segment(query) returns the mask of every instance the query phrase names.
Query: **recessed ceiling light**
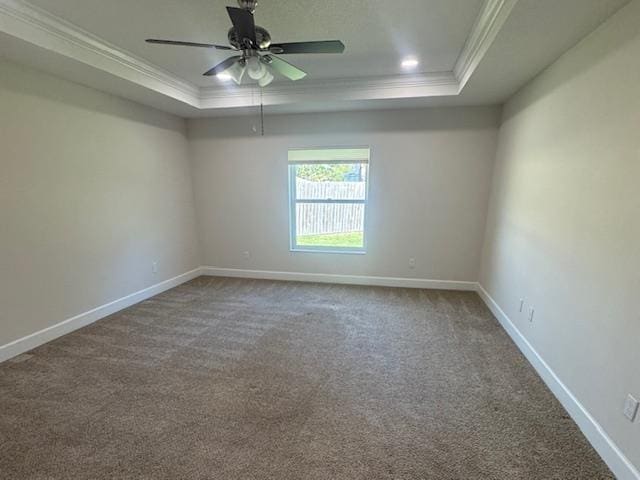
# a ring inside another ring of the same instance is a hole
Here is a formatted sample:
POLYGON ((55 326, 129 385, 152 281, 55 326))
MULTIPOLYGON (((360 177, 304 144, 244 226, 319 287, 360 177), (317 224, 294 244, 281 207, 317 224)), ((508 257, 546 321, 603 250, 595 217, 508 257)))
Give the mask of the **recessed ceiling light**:
POLYGON ((216 75, 217 78, 222 81, 228 81, 233 79, 233 78, 229 73, 223 72, 216 75))
POLYGON ((419 63, 417 59, 413 58, 406 58, 408 59, 404 59, 401 63, 402 68, 405 69, 413 69, 419 65, 419 63))

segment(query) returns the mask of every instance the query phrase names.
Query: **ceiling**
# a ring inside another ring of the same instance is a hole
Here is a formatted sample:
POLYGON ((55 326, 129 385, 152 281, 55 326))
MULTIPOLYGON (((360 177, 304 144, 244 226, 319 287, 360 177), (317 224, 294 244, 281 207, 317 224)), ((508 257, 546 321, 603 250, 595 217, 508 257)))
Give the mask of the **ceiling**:
MULTIPOLYGON (((309 73, 308 77, 296 83, 281 79, 263 90, 262 101, 274 112, 335 110, 436 105, 475 105, 500 103, 624 5, 629 0, 394 0, 330 0, 302 2, 298 0, 261 0, 256 11, 256 23, 268 29, 276 42, 339 39, 346 44, 345 54, 287 55, 287 59, 309 73), (410 72, 400 67, 401 60, 408 57, 419 59, 419 66, 410 72)), ((145 44, 144 39, 152 37, 224 44, 230 23, 224 7, 235 4, 235 0, 109 0, 0 0, 0 56, 100 89, 186 117, 240 113, 255 105, 261 95, 256 86, 236 87, 201 74, 228 56, 224 51, 145 44)))
MULTIPOLYGON (((482 5, 482 0, 349 0, 302 1, 298 0, 261 0, 255 13, 256 23, 268 29, 275 43, 332 39, 342 40, 347 47, 343 55, 290 55, 287 59, 309 73, 309 79, 335 79, 403 74, 399 59, 410 56, 423 60, 417 72, 436 72, 451 71, 482 5)), ((227 45, 227 32, 231 25, 225 6, 237 4, 234 0, 31 0, 31 3, 67 20, 107 41, 199 86, 213 86, 221 81, 201 74, 229 56, 229 52, 204 49, 152 45, 144 43, 144 38, 164 38, 227 45)))

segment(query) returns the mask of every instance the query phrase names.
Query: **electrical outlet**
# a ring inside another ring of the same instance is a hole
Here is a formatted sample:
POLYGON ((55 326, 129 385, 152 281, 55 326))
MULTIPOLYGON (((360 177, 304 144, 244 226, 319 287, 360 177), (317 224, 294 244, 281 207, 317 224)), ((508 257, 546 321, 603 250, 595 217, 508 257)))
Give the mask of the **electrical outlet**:
POLYGON ((629 421, 633 422, 637 415, 640 403, 630 394, 629 394, 625 402, 623 412, 625 416, 629 421))
POLYGON ((157 272, 158 274, 158 262, 153 262, 152 265, 152 273, 156 274, 157 272))
POLYGON ((528 320, 531 322, 533 322, 534 316, 535 311, 533 307, 530 307, 529 309, 528 320))
POLYGON ((522 297, 519 302, 519 312, 523 312, 524 304, 524 300, 522 297))
POLYGON ((412 257, 410 259, 409 257, 408 264, 410 269, 414 269, 416 265, 416 259, 412 257))
POLYGON ((251 258, 251 254, 250 251, 244 251, 243 253, 243 257, 245 260, 249 260, 251 258))

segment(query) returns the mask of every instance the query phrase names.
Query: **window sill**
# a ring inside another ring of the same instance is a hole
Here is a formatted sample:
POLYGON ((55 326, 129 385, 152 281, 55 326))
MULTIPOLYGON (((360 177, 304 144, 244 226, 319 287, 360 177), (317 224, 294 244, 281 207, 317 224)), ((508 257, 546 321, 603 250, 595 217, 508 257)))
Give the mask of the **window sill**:
POLYGON ((306 248, 295 247, 297 248, 290 248, 290 251, 296 253, 311 253, 334 254, 343 254, 360 255, 364 255, 367 253, 366 250, 352 249, 354 250, 342 249, 336 249, 324 248, 320 249, 306 248))

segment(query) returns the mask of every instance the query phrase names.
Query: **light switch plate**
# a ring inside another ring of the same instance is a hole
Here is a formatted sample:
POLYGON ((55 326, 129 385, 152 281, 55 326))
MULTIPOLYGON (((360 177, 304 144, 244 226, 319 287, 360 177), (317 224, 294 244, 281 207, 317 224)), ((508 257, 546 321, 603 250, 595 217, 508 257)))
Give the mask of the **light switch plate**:
POLYGON ((628 396, 625 402, 624 409, 624 414, 627 419, 632 422, 634 421, 637 415, 639 406, 639 402, 632 395, 628 395, 628 396))

